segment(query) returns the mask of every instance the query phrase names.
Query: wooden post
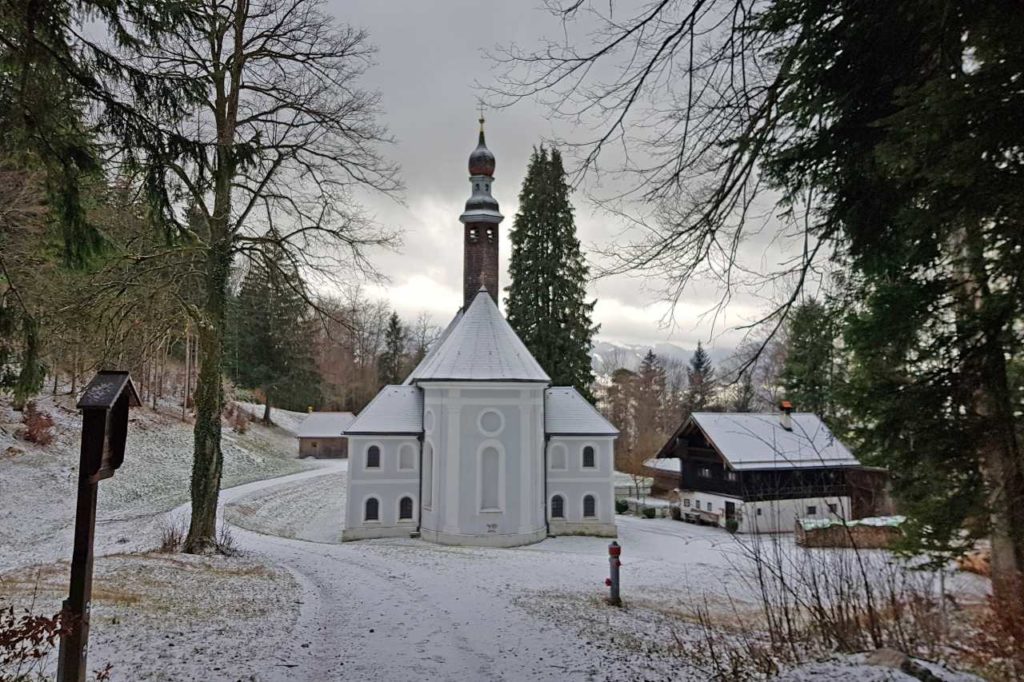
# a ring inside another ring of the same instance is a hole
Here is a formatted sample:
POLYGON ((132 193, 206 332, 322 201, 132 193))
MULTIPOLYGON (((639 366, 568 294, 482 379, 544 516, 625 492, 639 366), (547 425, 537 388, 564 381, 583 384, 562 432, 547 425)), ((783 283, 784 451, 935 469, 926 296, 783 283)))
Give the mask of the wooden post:
MULTIPOLYGON (((63 605, 63 624, 67 630, 60 642, 57 682, 85 682, 87 668, 86 664, 94 554, 94 539, 98 483, 84 466, 80 466, 79 475, 75 530, 69 596, 63 605)), ((90 452, 95 452, 103 449, 106 423, 106 411, 90 410, 84 414, 81 453, 82 463, 86 461, 90 452)))
POLYGON ((74 540, 69 595, 63 606, 57 678, 58 682, 84 682, 86 678, 94 551, 94 543, 98 482, 113 475, 123 462, 128 425, 128 408, 142 405, 128 372, 100 371, 88 385, 78 403, 83 419, 74 540))

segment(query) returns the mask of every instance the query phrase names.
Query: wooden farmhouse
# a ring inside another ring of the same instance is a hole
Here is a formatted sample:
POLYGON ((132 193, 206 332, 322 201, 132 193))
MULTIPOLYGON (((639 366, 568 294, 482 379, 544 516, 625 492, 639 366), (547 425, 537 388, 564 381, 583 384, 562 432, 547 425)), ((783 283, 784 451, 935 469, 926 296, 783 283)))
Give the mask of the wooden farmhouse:
POLYGON ((863 466, 817 415, 786 410, 778 414, 694 412, 645 466, 654 479, 653 492, 677 500, 684 520, 725 526, 733 519, 739 532, 793 532, 798 519, 851 519, 891 513, 891 505, 884 490, 887 472, 863 466))
POLYGON ((303 421, 299 427, 297 435, 299 442, 299 457, 332 458, 348 458, 348 438, 343 433, 356 418, 352 412, 312 412, 303 421))

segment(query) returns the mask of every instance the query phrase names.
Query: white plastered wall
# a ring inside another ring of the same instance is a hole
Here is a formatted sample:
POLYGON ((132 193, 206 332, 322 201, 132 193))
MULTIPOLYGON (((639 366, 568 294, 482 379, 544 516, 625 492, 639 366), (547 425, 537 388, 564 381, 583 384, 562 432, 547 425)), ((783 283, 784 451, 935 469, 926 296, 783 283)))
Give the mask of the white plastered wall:
POLYGON ((513 546, 539 541, 545 537, 542 494, 543 384, 483 382, 423 383, 425 445, 433 454, 430 467, 432 491, 422 513, 421 534, 424 539, 447 544, 491 546, 513 546), (500 462, 498 481, 484 477, 483 458, 496 451, 500 462), (497 486, 497 505, 484 505, 484 490, 493 491, 492 484, 497 486))
POLYGON ((610 537, 617 537, 614 504, 613 437, 561 436, 551 436, 547 444, 547 508, 551 533, 555 535, 583 534, 610 537), (564 518, 552 517, 552 500, 557 495, 563 498, 564 518), (584 517, 584 498, 589 495, 595 497, 595 516, 584 517), (583 467, 583 454, 586 447, 594 448, 595 466, 591 468, 583 467))
POLYGON ((413 436, 366 436, 352 435, 349 440, 349 460, 345 520, 342 541, 386 537, 407 537, 416 530, 419 510, 419 441, 413 436), (379 521, 365 520, 366 500, 376 498, 379 504, 379 521), (408 496, 413 500, 412 519, 399 519, 400 499, 408 496), (367 468, 367 454, 371 446, 380 447, 380 468, 367 468))

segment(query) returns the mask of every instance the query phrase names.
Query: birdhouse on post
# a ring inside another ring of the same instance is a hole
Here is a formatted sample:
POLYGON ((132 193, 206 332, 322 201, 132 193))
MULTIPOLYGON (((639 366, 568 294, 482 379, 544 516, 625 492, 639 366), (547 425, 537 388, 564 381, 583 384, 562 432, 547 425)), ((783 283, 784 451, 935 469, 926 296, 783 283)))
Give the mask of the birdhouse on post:
POLYGON ((64 633, 61 638, 57 682, 80 682, 85 680, 93 566, 97 487, 98 481, 112 477, 124 460, 129 408, 142 405, 128 372, 119 371, 101 371, 89 383, 77 405, 82 412, 83 421, 74 541, 69 598, 64 602, 63 615, 64 633))

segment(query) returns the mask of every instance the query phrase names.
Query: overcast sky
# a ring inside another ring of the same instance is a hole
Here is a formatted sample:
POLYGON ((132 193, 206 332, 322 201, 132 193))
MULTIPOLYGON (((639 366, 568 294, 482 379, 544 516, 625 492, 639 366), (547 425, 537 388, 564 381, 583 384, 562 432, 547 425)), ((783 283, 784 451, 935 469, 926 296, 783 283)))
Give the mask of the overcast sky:
MULTIPOLYGON (((379 51, 364 84, 381 92, 385 121, 397 143, 384 150, 389 159, 399 164, 405 187, 404 206, 380 197, 368 197, 362 202, 379 222, 402 230, 404 243, 399 253, 378 253, 373 260, 391 283, 369 293, 385 299, 409 321, 423 310, 444 325, 461 304, 461 224, 457 221, 470 190, 466 167, 467 158, 476 143, 478 84, 492 82, 496 68, 483 52, 512 42, 524 47, 537 45, 540 36, 559 36, 559 22, 528 0, 328 0, 330 10, 338 20, 367 30, 379 51)), ((595 321, 601 324, 600 339, 616 343, 649 344, 668 341, 690 349, 700 340, 722 352, 735 344, 741 333, 728 330, 756 316, 766 303, 746 294, 735 298, 716 325, 703 314, 711 309, 722 293, 715 283, 698 284, 688 293, 674 310, 675 325, 665 326, 663 321, 670 307, 660 299, 658 283, 639 277, 617 277, 594 282, 589 290, 596 299, 595 321)), ((503 211, 501 260, 506 264, 509 253, 507 234, 517 209, 517 198, 532 146, 550 138, 574 139, 574 131, 561 122, 551 121, 540 104, 526 103, 486 113, 487 141, 497 160, 493 192, 503 211)), ((594 209, 580 191, 574 195, 577 229, 584 246, 613 244, 623 231, 622 221, 594 209)), ((764 245, 748 245, 747 258, 764 261, 764 245)), ((501 286, 509 284, 503 270, 501 286)))

